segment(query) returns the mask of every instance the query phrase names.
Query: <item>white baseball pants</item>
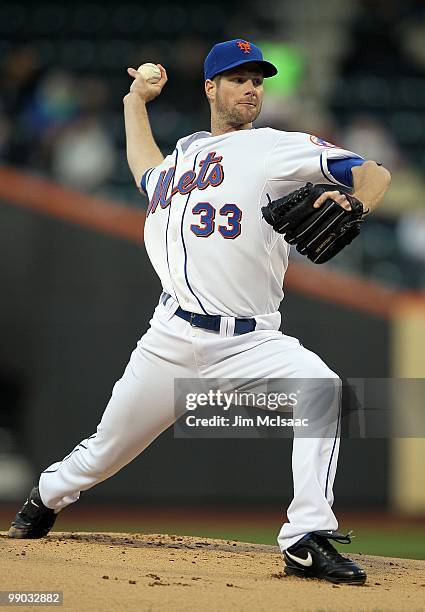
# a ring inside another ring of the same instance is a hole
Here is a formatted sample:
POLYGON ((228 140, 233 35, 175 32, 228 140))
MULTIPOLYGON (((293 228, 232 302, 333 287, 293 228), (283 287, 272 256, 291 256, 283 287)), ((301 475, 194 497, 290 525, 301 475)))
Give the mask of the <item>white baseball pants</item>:
MULTIPOLYGON (((175 421, 174 396, 174 378, 275 378, 332 379, 333 395, 326 398, 327 422, 319 437, 306 437, 294 436, 292 462, 294 497, 287 511, 288 522, 283 524, 277 540, 282 551, 291 546, 307 533, 316 530, 334 530, 339 526, 331 508, 333 501, 333 483, 336 471, 339 447, 340 380, 318 356, 302 346, 297 339, 284 335, 278 331, 280 315, 268 315, 257 320, 257 329, 247 334, 232 336, 232 318, 226 318, 220 333, 195 328, 174 314, 177 303, 163 294, 151 320, 149 329, 139 341, 121 378, 114 386, 111 397, 95 433, 82 441, 61 461, 54 463, 41 474, 39 485, 41 499, 46 506, 58 511, 79 499, 80 493, 110 477, 135 458, 158 436, 175 421)), ((294 410, 294 418, 308 416, 312 406, 300 404, 294 410)))

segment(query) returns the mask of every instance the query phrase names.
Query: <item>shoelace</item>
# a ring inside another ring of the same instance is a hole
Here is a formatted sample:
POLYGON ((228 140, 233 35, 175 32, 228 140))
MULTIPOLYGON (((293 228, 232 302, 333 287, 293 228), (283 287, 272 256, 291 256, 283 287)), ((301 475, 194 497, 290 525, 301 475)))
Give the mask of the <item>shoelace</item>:
POLYGON ((326 557, 335 559, 336 560, 348 560, 340 554, 332 545, 327 538, 320 536, 315 535, 315 539, 317 544, 321 551, 326 557))

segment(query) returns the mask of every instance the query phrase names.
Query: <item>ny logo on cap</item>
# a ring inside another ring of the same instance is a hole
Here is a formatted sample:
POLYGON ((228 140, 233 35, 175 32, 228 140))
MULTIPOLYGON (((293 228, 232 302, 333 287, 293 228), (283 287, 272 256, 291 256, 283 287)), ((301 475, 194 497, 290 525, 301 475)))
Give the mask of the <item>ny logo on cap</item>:
POLYGON ((242 51, 245 53, 250 53, 251 51, 251 45, 249 42, 243 41, 239 41, 238 40, 237 45, 241 51, 242 51))

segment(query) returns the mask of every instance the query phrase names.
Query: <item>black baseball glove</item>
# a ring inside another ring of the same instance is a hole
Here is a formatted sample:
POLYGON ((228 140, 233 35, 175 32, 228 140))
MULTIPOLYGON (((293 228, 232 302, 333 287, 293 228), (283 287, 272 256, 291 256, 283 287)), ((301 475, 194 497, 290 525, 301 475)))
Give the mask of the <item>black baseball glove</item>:
POLYGON ((308 181, 306 185, 277 200, 271 202, 266 206, 262 208, 263 217, 277 232, 285 235, 285 240, 290 244, 296 246, 298 252, 304 255, 313 262, 319 264, 328 261, 349 244, 359 235, 365 212, 362 202, 338 187, 329 185, 314 185, 308 181), (343 191, 351 206, 351 210, 347 211, 330 198, 318 208, 313 208, 313 204, 324 191, 343 191))

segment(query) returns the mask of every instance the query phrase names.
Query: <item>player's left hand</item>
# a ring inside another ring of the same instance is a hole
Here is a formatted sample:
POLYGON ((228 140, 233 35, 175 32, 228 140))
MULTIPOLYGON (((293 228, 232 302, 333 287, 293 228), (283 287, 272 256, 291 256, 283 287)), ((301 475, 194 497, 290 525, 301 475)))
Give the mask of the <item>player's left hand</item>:
POLYGON ((338 191, 328 191, 319 196, 313 205, 313 208, 319 208, 329 199, 331 199, 341 206, 343 208, 348 211, 352 210, 350 203, 345 194, 338 191))
POLYGON ((279 199, 269 202, 267 206, 262 207, 263 217, 277 232, 284 235, 287 243, 295 246, 299 252, 315 263, 324 263, 332 258, 355 239, 359 234, 364 215, 363 203, 354 196, 334 190, 332 186, 326 185, 314 185, 309 182, 304 186, 279 199))

